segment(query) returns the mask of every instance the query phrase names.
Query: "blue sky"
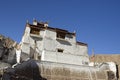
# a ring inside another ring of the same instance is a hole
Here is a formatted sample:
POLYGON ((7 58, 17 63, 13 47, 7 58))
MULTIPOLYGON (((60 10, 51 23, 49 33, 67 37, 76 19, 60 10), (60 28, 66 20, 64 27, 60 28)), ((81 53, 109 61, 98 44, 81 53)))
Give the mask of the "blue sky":
POLYGON ((73 32, 75 30, 77 34, 77 40, 88 44, 88 52, 91 53, 93 48, 94 48, 95 55, 96 54, 100 53, 101 54, 119 54, 120 52, 120 36, 119 38, 120 30, 120 0, 0 0, 0 34, 2 34, 10 37, 18 42, 20 42, 22 36, 24 31, 25 26, 27 19, 31 23, 34 18, 38 20, 39 21, 48 21, 50 26, 70 30, 68 31, 73 32))

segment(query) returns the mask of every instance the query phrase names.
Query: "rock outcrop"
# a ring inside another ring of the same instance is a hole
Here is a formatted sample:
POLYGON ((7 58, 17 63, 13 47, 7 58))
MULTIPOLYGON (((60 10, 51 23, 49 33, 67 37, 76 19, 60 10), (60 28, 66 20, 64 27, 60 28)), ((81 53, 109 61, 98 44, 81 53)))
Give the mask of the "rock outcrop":
POLYGON ((3 62, 11 64, 11 65, 15 63, 15 48, 17 44, 15 41, 9 38, 2 35, 0 35, 0 61, 3 62))

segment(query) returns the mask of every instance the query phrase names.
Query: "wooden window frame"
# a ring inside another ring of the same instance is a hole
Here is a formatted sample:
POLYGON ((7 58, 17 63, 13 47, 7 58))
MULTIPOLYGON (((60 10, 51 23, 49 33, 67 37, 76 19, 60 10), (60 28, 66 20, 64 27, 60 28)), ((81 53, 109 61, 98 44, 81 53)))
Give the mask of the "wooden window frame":
POLYGON ((31 28, 30 30, 30 34, 40 35, 40 29, 35 28, 31 28))

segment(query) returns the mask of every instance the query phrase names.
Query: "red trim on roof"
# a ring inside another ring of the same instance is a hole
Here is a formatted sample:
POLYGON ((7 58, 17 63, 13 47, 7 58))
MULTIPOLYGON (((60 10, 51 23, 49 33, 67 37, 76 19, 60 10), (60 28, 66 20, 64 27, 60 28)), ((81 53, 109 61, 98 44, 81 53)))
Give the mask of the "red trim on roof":
POLYGON ((76 33, 72 33, 67 31, 67 30, 60 29, 58 28, 46 27, 40 25, 36 25, 28 24, 30 28, 31 27, 39 29, 44 29, 53 30, 57 32, 58 31, 63 32, 67 34, 71 34, 75 36, 76 36, 76 33))

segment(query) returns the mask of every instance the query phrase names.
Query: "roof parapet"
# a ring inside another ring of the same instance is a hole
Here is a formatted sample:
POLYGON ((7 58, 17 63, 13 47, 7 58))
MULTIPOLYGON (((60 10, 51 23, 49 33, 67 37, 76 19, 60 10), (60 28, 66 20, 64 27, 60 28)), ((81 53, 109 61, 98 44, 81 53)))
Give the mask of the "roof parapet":
POLYGON ((33 25, 38 25, 37 19, 36 21, 34 18, 33 23, 33 25))
POLYGON ((79 45, 85 46, 89 46, 85 43, 76 41, 78 42, 75 42, 79 45))
POLYGON ((76 32, 75 31, 72 33, 66 30, 58 28, 53 28, 48 26, 48 22, 38 22, 38 21, 34 19, 33 22, 33 24, 30 24, 27 20, 26 27, 33 27, 39 29, 49 29, 50 30, 63 32, 67 34, 70 34, 76 36, 76 32))
POLYGON ((44 27, 48 27, 48 22, 45 22, 44 25, 44 27))
POLYGON ((33 21, 33 25, 45 27, 48 27, 48 22, 38 22, 38 21, 34 19, 33 21))

